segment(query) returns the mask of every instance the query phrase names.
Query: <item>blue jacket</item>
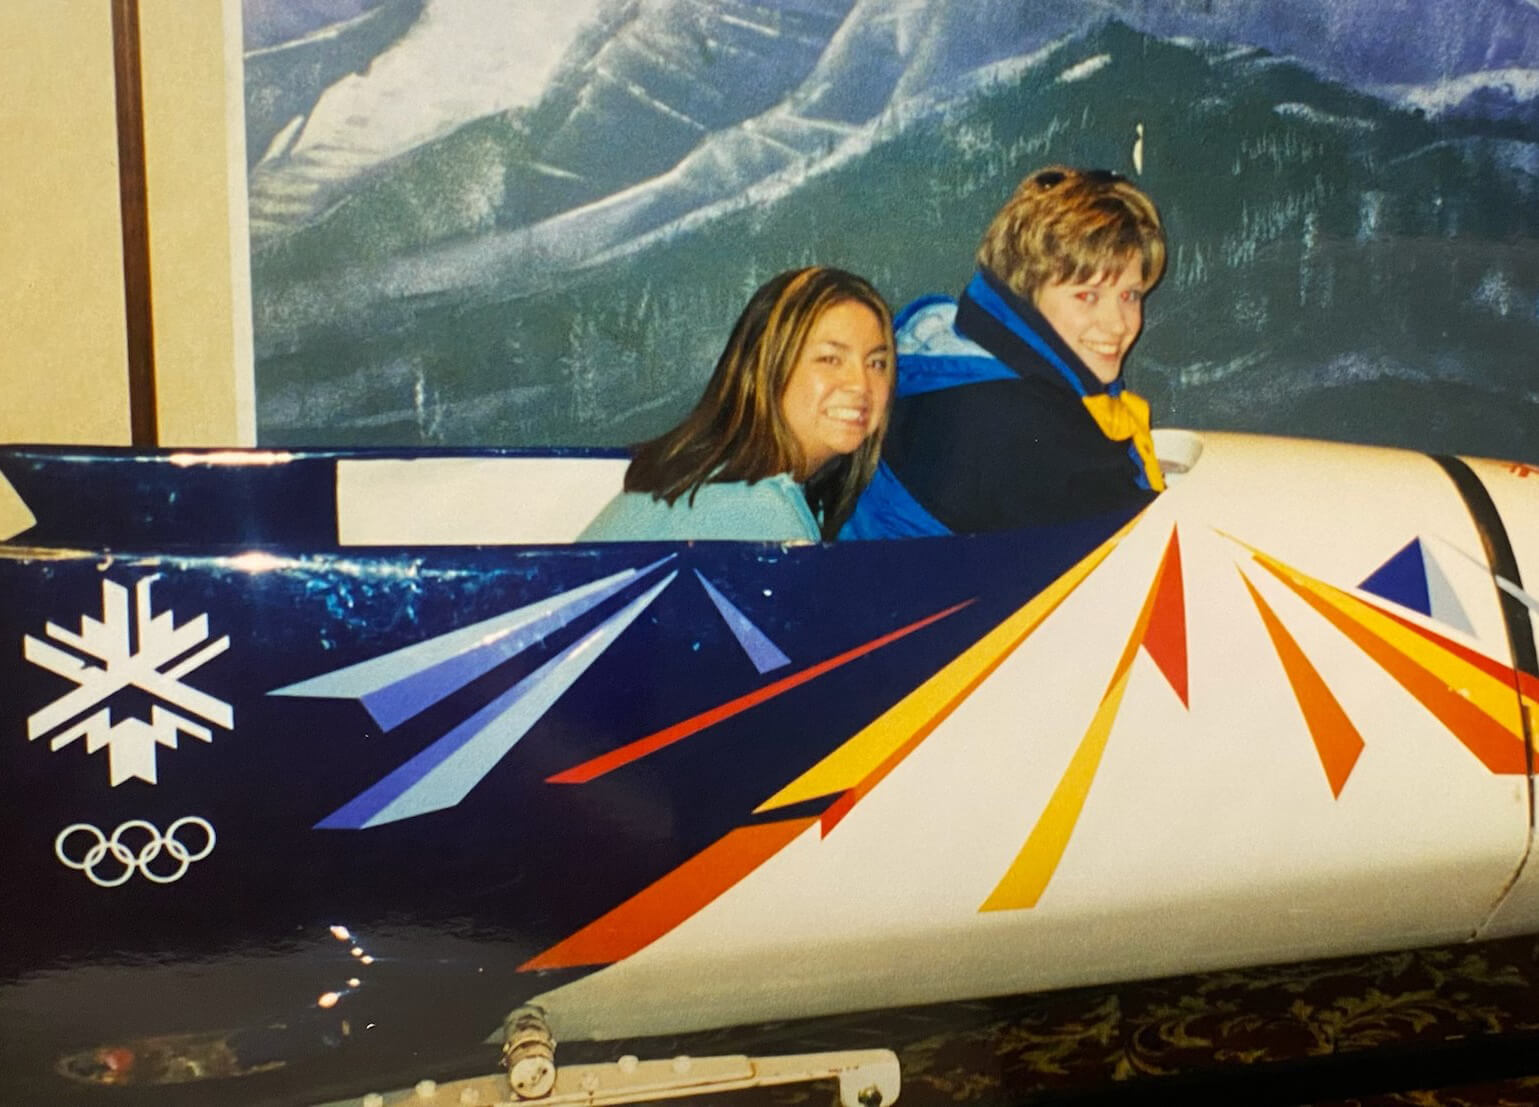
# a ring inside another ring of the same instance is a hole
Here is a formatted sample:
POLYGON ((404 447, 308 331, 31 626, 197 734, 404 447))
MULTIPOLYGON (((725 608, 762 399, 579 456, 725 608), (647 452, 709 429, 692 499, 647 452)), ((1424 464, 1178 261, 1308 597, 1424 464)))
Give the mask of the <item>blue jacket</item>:
POLYGON ((622 492, 609 502, 579 536, 578 541, 660 541, 667 540, 820 541, 820 527, 809 506, 801 485, 787 472, 753 482, 707 482, 691 496, 687 494, 670 504, 646 492, 622 492))
POLYGON ((1081 401, 1083 396, 1122 390, 1121 380, 1108 387, 1093 375, 1032 306, 1017 298, 991 274, 977 273, 959 301, 932 295, 909 304, 897 315, 898 388, 881 465, 842 531, 840 538, 885 538, 996 530, 1059 522, 1119 510, 1137 510, 1153 497, 1143 463, 1130 444, 1107 439, 1081 401))

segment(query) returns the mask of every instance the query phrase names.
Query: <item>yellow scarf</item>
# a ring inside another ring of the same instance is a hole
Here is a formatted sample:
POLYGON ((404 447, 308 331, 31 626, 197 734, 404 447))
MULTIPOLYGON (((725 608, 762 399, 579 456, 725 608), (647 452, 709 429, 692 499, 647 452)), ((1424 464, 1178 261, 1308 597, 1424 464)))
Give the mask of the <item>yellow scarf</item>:
POLYGON ((1106 438, 1115 441, 1130 441, 1143 463, 1150 488, 1157 493, 1165 490, 1165 483, 1155 452, 1150 429, 1150 409, 1146 399, 1124 388, 1116 395, 1106 393, 1082 396, 1082 402, 1106 438))

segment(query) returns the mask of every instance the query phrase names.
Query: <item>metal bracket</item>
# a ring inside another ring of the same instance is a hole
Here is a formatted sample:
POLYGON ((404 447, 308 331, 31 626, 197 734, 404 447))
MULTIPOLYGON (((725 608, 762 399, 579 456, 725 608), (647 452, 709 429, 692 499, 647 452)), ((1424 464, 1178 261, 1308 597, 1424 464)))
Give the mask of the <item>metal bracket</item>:
POLYGON ((326 1104, 322 1107, 558 1107, 563 1104, 597 1107, 732 1091, 755 1087, 836 1078, 842 1107, 886 1107, 898 1098, 901 1080, 898 1059, 891 1050, 858 1050, 753 1058, 741 1055, 645 1060, 626 1055, 615 1062, 557 1067, 547 1094, 525 1098, 513 1093, 508 1075, 502 1073, 444 1083, 424 1080, 411 1088, 326 1104))

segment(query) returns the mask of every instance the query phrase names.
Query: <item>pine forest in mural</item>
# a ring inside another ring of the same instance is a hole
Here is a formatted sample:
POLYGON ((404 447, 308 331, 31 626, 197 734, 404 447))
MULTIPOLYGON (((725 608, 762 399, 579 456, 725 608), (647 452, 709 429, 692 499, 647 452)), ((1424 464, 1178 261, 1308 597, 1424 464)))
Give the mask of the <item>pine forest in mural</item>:
POLYGON ((962 287, 980 231, 1023 173, 1050 162, 1105 166, 1137 177, 1167 217, 1172 261, 1128 370, 1163 425, 1266 431, 1539 461, 1539 7, 1528 0, 521 0, 245 0, 245 78, 259 439, 266 445, 622 445, 663 430, 692 404, 747 293, 778 269, 818 261, 868 274, 893 303, 962 287))

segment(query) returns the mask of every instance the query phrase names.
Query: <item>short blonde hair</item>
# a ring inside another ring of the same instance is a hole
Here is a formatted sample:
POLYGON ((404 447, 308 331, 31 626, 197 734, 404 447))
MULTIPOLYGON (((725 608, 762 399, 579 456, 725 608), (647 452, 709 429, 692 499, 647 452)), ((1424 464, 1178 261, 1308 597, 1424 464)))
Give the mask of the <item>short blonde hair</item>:
POLYGON ((1049 166, 1027 176, 988 226, 977 254, 977 263, 1005 283, 1019 297, 1030 302, 1044 285, 1086 281, 1121 270, 1134 258, 1141 259, 1145 291, 1156 285, 1166 265, 1166 247, 1161 219, 1151 199, 1129 180, 1111 171, 1049 166))

